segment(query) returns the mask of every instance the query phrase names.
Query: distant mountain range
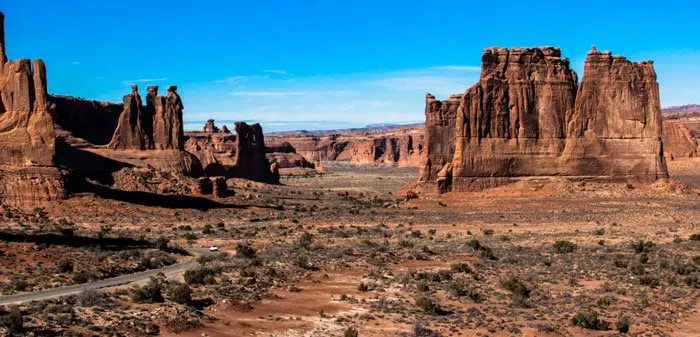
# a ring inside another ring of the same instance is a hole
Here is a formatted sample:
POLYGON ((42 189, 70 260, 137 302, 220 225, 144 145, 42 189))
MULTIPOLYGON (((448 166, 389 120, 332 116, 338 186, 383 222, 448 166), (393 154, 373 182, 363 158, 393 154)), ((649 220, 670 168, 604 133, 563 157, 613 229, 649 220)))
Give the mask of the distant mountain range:
POLYGON ((698 104, 689 104, 687 105, 675 106, 663 108, 662 110, 664 115, 671 114, 682 114, 696 112, 700 112, 700 105, 698 104))

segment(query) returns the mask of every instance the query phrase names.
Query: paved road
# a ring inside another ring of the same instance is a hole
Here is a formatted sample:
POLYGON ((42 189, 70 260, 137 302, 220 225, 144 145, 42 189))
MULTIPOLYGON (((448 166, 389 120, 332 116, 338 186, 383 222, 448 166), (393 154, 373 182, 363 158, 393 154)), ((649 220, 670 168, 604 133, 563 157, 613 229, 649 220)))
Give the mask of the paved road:
MULTIPOLYGON (((164 267, 127 275, 123 275, 116 277, 92 282, 50 289, 34 292, 0 297, 0 305, 15 304, 32 301, 38 301, 77 294, 85 290, 94 289, 99 289, 134 283, 147 280, 151 277, 161 272, 167 275, 183 272, 186 270, 195 268, 198 264, 197 260, 193 260, 164 267)), ((188 249, 188 251, 197 255, 204 255, 210 252, 206 249, 188 249)))

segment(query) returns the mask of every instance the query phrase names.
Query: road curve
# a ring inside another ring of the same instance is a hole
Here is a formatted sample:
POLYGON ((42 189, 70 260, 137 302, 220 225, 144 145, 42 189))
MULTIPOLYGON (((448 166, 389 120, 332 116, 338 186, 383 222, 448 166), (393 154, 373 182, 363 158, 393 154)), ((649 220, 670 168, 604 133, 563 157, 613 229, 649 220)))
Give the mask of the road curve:
MULTIPOLYGON (((178 263, 160 268, 145 271, 87 283, 49 289, 33 292, 0 297, 0 305, 15 304, 32 301, 38 301, 77 294, 83 291, 106 288, 133 283, 146 280, 159 273, 163 273, 167 275, 182 272, 189 269, 195 268, 199 263, 195 260, 178 263)), ((208 253, 208 249, 188 249, 189 252, 195 253, 195 255, 200 255, 208 253)))

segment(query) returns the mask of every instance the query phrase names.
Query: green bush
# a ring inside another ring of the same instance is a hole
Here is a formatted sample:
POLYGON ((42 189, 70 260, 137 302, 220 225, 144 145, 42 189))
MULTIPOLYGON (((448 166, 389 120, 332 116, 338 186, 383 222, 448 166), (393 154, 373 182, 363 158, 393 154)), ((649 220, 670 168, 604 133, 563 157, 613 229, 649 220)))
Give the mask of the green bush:
POLYGON ((239 242, 236 247, 236 256, 246 258, 251 258, 255 257, 256 253, 254 249, 248 244, 243 242, 239 242))
POLYGON ((555 253, 560 254, 566 254, 574 252, 577 248, 577 245, 569 241, 563 240, 559 240, 561 241, 556 241, 553 246, 554 248, 555 253))
POLYGON ((186 305, 190 304, 192 301, 191 295, 192 291, 190 287, 186 284, 178 283, 171 286, 168 293, 168 299, 173 302, 186 305))
POLYGON ((192 285, 213 284, 216 282, 214 277, 218 274, 215 270, 208 268, 202 267, 200 268, 187 270, 184 274, 184 279, 187 284, 192 285))
POLYGON ((63 273, 69 273, 73 271, 74 266, 71 260, 60 260, 57 266, 60 272, 63 273))
POLYGON ((8 330, 8 332, 12 333, 21 331, 23 326, 23 317, 19 307, 14 306, 10 308, 9 313, 0 316, 0 327, 3 327, 8 330))
POLYGON ((151 277, 149 283, 142 287, 136 286, 132 289, 131 294, 131 298, 134 302, 139 303, 161 303, 165 301, 162 294, 163 286, 164 286, 163 281, 157 277, 151 277))
POLYGON ((586 311, 582 313, 578 313, 571 318, 571 321, 573 325, 581 327, 585 329, 596 330, 607 330, 610 323, 602 321, 598 317, 598 312, 592 311, 586 311))
POLYGON ((433 300, 428 297, 423 296, 416 299, 416 305, 423 310, 426 314, 433 316, 438 316, 445 315, 448 313, 440 307, 439 303, 433 300))
POLYGON ((451 265, 451 269, 453 272, 462 273, 471 273, 472 271, 468 264, 464 263, 457 263, 451 265))
POLYGON ((208 224, 203 227, 202 234, 207 235, 213 234, 213 230, 211 225, 208 224))
POLYGON ((628 333, 631 323, 630 317, 622 315, 618 318, 618 322, 616 324, 616 329, 621 333, 628 333))

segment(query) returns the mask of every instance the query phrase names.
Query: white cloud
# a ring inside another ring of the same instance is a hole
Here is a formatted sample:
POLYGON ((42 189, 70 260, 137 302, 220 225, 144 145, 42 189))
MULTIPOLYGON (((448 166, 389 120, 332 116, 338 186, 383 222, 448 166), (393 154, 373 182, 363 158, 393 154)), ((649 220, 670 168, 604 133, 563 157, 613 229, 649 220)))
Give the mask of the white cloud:
POLYGON ((288 72, 284 70, 279 70, 272 69, 268 70, 263 70, 263 72, 272 74, 281 75, 287 75, 288 73, 288 72))
POLYGON ((141 78, 143 79, 127 80, 120 82, 124 85, 132 84, 136 83, 151 82, 162 82, 168 80, 168 78, 141 78))
POLYGON ((70 65, 80 65, 81 62, 79 61, 74 61, 70 63, 72 64, 70 65))

